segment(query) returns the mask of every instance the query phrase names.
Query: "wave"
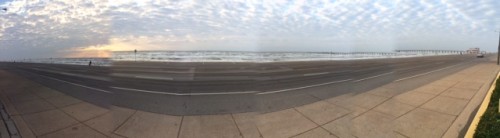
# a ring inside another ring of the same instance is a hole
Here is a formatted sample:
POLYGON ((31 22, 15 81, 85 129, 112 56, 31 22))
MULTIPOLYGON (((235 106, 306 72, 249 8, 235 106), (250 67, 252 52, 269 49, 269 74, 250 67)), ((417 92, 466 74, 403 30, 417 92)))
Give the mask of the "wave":
POLYGON ((459 54, 460 53, 444 52, 437 53, 435 52, 353 52, 349 53, 333 52, 250 52, 228 51, 142 51, 135 53, 132 51, 120 51, 116 52, 113 52, 111 58, 56 58, 34 59, 28 59, 17 62, 43 63, 56 64, 84 65, 88 65, 91 60, 93 66, 111 66, 113 62, 120 61, 130 61, 153 62, 254 62, 258 63, 273 62, 302 61, 318 61, 341 60, 377 59, 380 58, 403 58, 412 57, 459 54))

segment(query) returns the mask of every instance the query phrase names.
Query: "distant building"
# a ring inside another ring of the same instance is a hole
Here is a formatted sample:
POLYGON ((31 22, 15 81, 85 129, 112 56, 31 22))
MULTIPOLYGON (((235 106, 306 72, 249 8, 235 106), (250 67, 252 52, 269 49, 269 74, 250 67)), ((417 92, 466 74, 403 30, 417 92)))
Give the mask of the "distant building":
POLYGON ((480 53, 480 48, 469 48, 466 52, 466 53, 471 54, 476 54, 480 53))

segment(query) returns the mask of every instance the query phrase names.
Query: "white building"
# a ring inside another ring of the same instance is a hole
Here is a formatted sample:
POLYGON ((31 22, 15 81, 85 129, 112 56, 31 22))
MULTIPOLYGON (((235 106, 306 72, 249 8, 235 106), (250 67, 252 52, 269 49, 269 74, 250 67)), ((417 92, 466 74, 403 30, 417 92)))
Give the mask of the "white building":
POLYGON ((471 54, 476 54, 480 53, 480 48, 469 48, 466 52, 466 53, 471 54))

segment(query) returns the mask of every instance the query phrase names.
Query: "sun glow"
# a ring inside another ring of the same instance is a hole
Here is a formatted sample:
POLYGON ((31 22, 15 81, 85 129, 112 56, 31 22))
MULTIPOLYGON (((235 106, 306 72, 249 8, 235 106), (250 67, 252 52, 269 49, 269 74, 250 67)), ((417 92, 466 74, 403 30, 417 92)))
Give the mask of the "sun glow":
POLYGON ((111 38, 109 44, 95 45, 90 46, 82 48, 72 50, 70 50, 74 52, 71 52, 66 56, 69 57, 110 57, 113 51, 123 51, 144 50, 152 50, 150 49, 157 50, 164 50, 164 46, 153 45, 148 38, 140 38, 131 40, 127 40, 116 38, 111 38))
POLYGON ((90 57, 99 58, 107 58, 111 56, 111 51, 107 50, 78 50, 76 51, 70 52, 70 53, 65 56, 65 57, 74 58, 86 58, 90 57))

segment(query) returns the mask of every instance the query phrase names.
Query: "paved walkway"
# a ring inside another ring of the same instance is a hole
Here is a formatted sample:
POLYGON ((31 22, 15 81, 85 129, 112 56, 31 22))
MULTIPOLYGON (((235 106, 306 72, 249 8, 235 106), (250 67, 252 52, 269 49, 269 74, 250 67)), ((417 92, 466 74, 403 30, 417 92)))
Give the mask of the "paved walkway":
POLYGON ((404 82, 395 82, 361 94, 344 95, 298 107, 270 113, 248 113, 217 115, 193 116, 172 116, 133 110, 114 106, 105 108, 96 106, 69 96, 7 72, 0 70, 0 99, 5 105, 8 112, 16 123, 21 135, 26 138, 35 137, 140 137, 218 137, 305 137, 423 137, 458 137, 465 127, 470 116, 475 114, 474 109, 480 104, 498 69, 493 63, 484 63, 466 69, 413 90, 405 92, 398 91, 398 83, 404 82))

